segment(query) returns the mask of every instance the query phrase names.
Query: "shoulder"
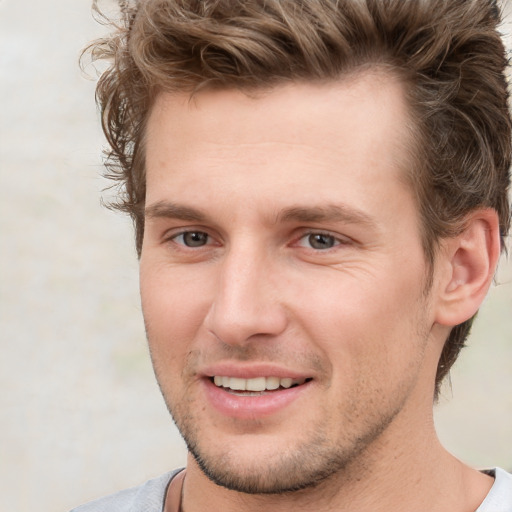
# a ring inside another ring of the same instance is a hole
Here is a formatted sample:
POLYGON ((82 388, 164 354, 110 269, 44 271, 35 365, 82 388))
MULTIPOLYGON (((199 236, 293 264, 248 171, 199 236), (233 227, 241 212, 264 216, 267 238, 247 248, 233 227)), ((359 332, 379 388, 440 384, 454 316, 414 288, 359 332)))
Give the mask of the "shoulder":
POLYGON ((71 512, 161 512, 163 505, 167 488, 170 482, 175 475, 182 470, 179 469, 150 480, 139 486, 126 489, 90 502, 73 509, 71 512))
POLYGON ((495 478, 495 482, 486 498, 476 512, 512 512, 512 475, 499 468, 497 468, 487 473, 493 474, 495 478))

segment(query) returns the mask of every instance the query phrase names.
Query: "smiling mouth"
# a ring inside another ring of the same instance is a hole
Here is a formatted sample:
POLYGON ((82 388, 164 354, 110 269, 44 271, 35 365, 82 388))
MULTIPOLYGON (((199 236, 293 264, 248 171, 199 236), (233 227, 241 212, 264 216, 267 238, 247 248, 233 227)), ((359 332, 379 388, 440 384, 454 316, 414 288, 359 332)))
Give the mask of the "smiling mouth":
POLYGON ((247 379, 235 377, 223 376, 215 376, 210 378, 211 382, 216 386, 223 389, 228 392, 233 394, 245 396, 256 396, 270 392, 288 389, 302 385, 312 380, 311 378, 302 378, 298 379, 273 377, 259 377, 247 379))

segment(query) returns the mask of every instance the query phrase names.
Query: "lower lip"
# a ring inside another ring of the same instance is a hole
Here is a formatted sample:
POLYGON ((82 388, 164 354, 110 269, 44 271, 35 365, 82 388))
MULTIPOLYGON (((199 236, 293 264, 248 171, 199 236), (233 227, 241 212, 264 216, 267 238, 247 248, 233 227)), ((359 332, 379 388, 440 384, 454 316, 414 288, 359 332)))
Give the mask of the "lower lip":
POLYGON ((272 391, 265 394, 249 396, 238 395, 225 391, 223 387, 218 387, 209 379, 203 379, 207 397, 214 408, 224 416, 241 419, 256 419, 272 415, 278 413, 298 399, 311 385, 311 380, 301 385, 287 389, 272 391))

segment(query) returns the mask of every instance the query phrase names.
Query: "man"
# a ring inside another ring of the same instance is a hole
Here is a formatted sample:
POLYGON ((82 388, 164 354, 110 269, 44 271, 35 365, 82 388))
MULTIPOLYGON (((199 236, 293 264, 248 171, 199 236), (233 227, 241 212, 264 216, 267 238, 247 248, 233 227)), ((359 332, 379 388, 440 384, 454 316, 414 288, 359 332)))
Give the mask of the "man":
POLYGON ((143 312, 154 369, 166 403, 190 450, 187 468, 77 509, 83 511, 398 511, 503 512, 512 510, 512 476, 499 469, 481 472, 462 464, 440 445, 433 426, 432 407, 442 381, 455 360, 490 285, 510 222, 507 194, 511 148, 504 51, 497 29, 499 11, 492 0, 146 0, 124 8, 124 25, 109 39, 97 43, 92 52, 113 62, 97 86, 105 131, 112 149, 108 163, 111 174, 121 180, 125 193, 119 206, 135 219, 143 312))

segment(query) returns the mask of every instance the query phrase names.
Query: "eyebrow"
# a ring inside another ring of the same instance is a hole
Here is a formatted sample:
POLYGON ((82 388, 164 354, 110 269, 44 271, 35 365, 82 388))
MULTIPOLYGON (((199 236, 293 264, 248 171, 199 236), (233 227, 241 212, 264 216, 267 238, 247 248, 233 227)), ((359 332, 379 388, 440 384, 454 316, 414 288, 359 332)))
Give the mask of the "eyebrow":
MULTIPOLYGON (((297 222, 344 222, 348 224, 354 224, 363 225, 370 228, 377 228, 376 223, 370 216, 359 210, 343 205, 328 204, 326 205, 310 207, 294 206, 286 208, 279 212, 275 218, 274 223, 297 222)), ((195 222, 205 222, 207 219, 207 215, 198 209, 178 204, 168 201, 163 200, 150 205, 145 208, 145 216, 150 219, 161 218, 167 218, 195 222)))
POLYGON ((170 218, 195 222, 204 222, 206 219, 206 215, 199 210, 167 201, 159 201, 145 208, 145 218, 170 218))
POLYGON ((328 204, 318 207, 293 207, 287 208, 280 212, 277 217, 277 222, 287 222, 291 221, 308 222, 344 222, 350 224, 355 224, 364 225, 368 227, 375 228, 376 224, 372 218, 362 211, 343 205, 328 204))

